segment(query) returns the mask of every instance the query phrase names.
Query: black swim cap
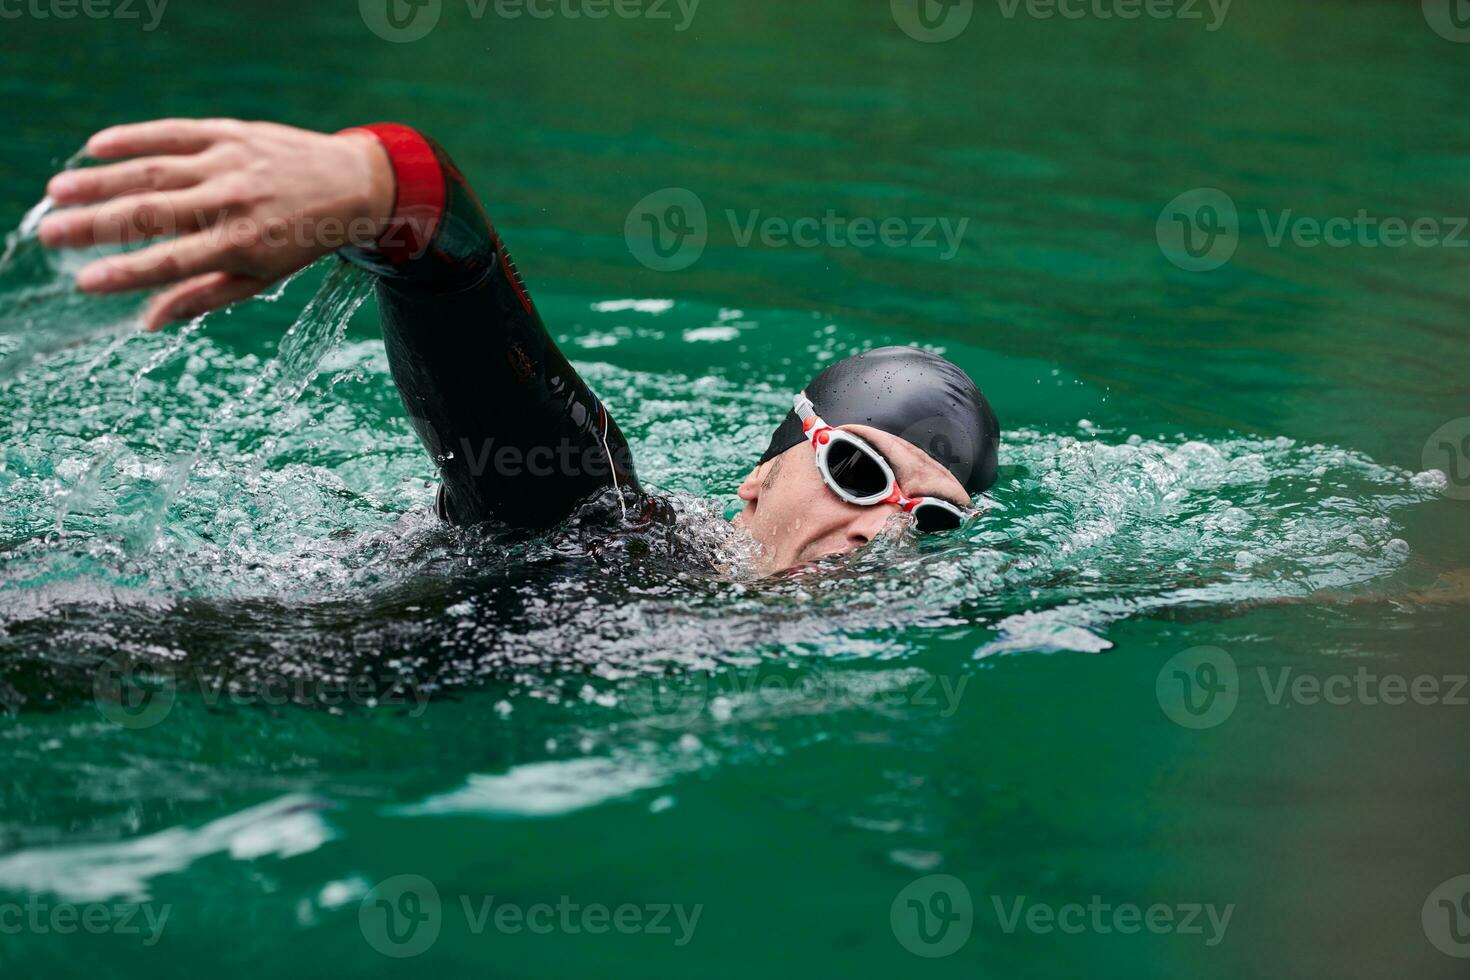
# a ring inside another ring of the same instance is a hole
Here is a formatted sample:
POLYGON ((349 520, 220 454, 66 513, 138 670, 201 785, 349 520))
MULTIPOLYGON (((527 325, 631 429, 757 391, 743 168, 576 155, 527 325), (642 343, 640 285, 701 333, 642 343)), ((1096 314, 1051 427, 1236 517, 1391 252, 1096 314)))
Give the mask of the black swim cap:
MULTIPOLYGON (((951 472, 972 496, 989 488, 996 480, 1000 430, 997 418, 978 387, 963 370, 941 356, 917 348, 889 346, 854 355, 825 368, 804 388, 817 413, 830 425, 864 424, 898 436, 922 449, 951 472)), ((781 423, 760 462, 764 463, 805 440, 800 421, 793 410, 781 423)))

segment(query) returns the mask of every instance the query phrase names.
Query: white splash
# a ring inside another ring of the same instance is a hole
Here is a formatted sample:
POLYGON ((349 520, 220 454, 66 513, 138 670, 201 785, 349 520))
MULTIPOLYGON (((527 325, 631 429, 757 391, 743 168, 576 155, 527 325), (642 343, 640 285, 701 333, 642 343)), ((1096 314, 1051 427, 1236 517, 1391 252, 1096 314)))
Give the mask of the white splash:
POLYGON ((683 331, 682 338, 685 342, 723 342, 738 338, 740 334, 739 328, 732 326, 710 326, 683 331))
POLYGON ((210 822, 198 828, 176 827, 128 841, 25 849, 0 858, 0 888, 31 893, 52 893, 69 902, 92 902, 120 898, 139 902, 149 900, 149 883, 157 877, 184 871, 197 860, 223 852, 236 860, 247 861, 269 856, 288 858, 313 851, 335 836, 320 814, 326 803, 303 795, 290 795, 210 822))
POLYGON ((610 313, 631 311, 657 315, 666 312, 674 307, 674 301, 670 299, 621 299, 604 301, 592 304, 592 309, 596 312, 610 313))
POLYGON ((533 817, 568 814, 660 785, 667 779, 667 773, 646 763, 617 761, 609 758, 579 758, 565 761, 550 761, 517 766, 500 775, 472 774, 461 789, 425 798, 421 803, 396 808, 390 811, 395 816, 421 816, 455 814, 476 814, 505 817, 533 817))

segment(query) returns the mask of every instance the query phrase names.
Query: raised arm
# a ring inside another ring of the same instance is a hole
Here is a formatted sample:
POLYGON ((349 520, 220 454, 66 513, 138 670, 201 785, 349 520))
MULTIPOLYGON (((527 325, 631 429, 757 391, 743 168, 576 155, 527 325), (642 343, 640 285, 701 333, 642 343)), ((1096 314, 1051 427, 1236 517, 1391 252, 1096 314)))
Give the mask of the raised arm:
POLYGON ((440 513, 459 524, 494 518, 513 527, 539 529, 557 523, 588 495, 613 489, 624 507, 639 493, 627 445, 607 411, 552 342, 497 235, 462 176, 439 147, 406 126, 383 124, 327 135, 270 124, 216 120, 169 120, 107 129, 88 142, 89 153, 100 158, 143 157, 56 176, 47 189, 59 204, 79 206, 48 218, 40 230, 46 245, 77 246, 173 235, 145 249, 95 262, 78 274, 79 288, 100 293, 162 286, 143 317, 149 329, 252 295, 333 250, 375 273, 385 341, 394 378, 414 426, 442 474, 440 513))
POLYGON ((576 373, 546 331, 514 265, 468 184, 440 147, 407 126, 382 124, 367 127, 389 154, 396 177, 396 205, 387 229, 372 249, 346 248, 344 256, 378 274, 377 294, 390 365, 408 414, 444 477, 440 511, 456 523, 495 518, 512 526, 540 528, 559 522, 584 498, 604 489, 639 494, 628 446, 604 405, 576 373))

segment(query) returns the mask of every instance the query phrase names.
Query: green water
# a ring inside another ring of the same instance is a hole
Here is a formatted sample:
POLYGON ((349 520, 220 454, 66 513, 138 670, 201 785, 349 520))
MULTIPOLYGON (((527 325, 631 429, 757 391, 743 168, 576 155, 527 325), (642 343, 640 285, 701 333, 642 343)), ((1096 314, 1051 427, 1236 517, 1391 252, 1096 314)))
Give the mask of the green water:
POLYGON ((972 372, 1002 416, 1004 473, 983 523, 957 541, 888 540, 853 561, 790 581, 748 582, 651 553, 588 559, 572 531, 519 547, 435 525, 431 468, 401 414, 361 281, 323 265, 275 296, 155 337, 131 332, 128 303, 87 301, 69 290, 77 256, 47 256, 19 237, 0 288, 0 970, 6 976, 518 976, 1451 977, 1470 853, 1465 640, 1470 618, 1452 583, 1467 554, 1464 318, 1470 286, 1453 225, 1470 210, 1459 103, 1470 49, 1435 34, 1416 3, 1236 3, 1216 31, 1200 20, 1040 19, 981 2, 965 32, 941 45, 910 39, 885 3, 700 3, 692 19, 507 18, 447 0, 435 30, 410 44, 380 40, 350 4, 169 3, 161 20, 5 19, 0 225, 14 227, 89 133, 109 123, 172 115, 254 116, 323 129, 386 118, 417 124, 447 145, 486 201, 552 328, 629 433, 643 478, 680 502, 683 531, 715 556, 731 548, 718 520, 796 387, 830 359, 885 342, 931 344, 972 372), (969 219, 958 248, 741 245, 751 219, 969 219), (708 247, 688 269, 640 265, 623 234, 632 207, 666 187, 692 190, 708 213, 708 247), (1157 231, 1171 199, 1217 187, 1239 211, 1238 245, 1226 264, 1198 272, 1157 231), (1450 242, 1389 247, 1380 226, 1341 248, 1272 240, 1282 216, 1322 220, 1432 219, 1450 242), (153 699, 114 698, 112 668, 142 660, 153 699), (1399 705, 1354 687, 1361 676, 1440 691, 1399 705), (1225 685, 1198 715, 1172 693, 1181 676, 1225 685), (1113 911, 1156 906, 1191 929, 1128 927, 1113 911))

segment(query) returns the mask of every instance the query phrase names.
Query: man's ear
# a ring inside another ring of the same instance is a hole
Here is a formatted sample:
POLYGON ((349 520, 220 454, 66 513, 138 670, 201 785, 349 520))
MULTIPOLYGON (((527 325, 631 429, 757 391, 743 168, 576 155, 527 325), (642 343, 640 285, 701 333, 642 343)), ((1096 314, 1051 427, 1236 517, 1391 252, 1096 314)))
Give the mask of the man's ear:
POLYGON ((759 497, 762 486, 762 480, 767 464, 763 463, 753 468, 738 489, 739 498, 749 504, 754 504, 759 497))

